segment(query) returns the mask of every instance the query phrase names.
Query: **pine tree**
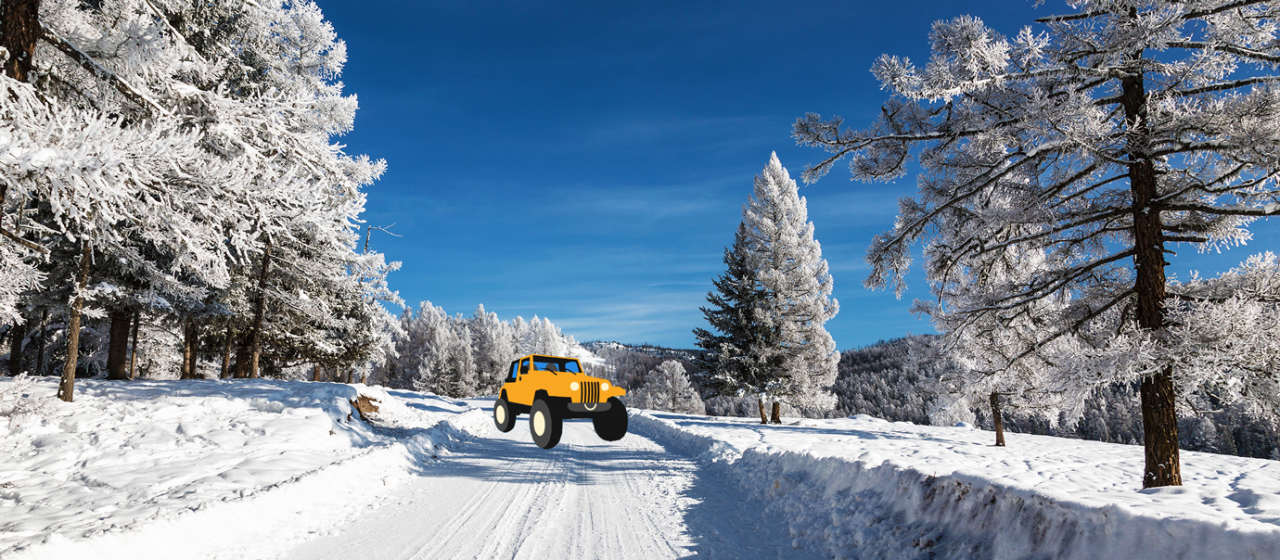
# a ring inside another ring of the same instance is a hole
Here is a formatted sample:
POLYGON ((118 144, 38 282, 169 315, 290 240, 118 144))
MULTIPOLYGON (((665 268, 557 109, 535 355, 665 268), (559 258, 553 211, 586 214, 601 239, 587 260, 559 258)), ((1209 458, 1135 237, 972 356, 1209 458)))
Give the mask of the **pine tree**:
POLYGON ((819 244, 814 237, 814 226, 808 221, 806 200, 799 196, 797 185, 773 153, 768 164, 754 182, 754 192, 743 212, 743 222, 747 236, 747 265, 753 271, 762 295, 753 308, 753 318, 769 336, 769 340, 755 341, 747 352, 757 363, 767 364, 756 390, 775 401, 772 421, 778 422, 778 401, 783 400, 799 410, 818 411, 833 408, 837 400, 829 390, 836 378, 839 358, 834 341, 823 325, 838 313, 838 302, 831 298, 833 281, 819 244))
POLYGON ((763 298, 763 291, 758 285, 755 272, 748 262, 749 251, 746 224, 740 223, 736 232, 733 247, 725 249, 723 258, 728 270, 713 281, 716 291, 707 293, 707 301, 713 306, 700 308, 710 326, 719 334, 700 328, 693 329, 697 346, 706 351, 695 359, 696 365, 704 370, 708 383, 707 388, 717 395, 737 396, 746 391, 756 392, 766 382, 764 370, 781 367, 779 356, 761 364, 750 355, 751 348, 772 344, 772 332, 755 320, 755 311, 763 298))
MULTIPOLYGON (((811 114, 797 121, 793 134, 801 144, 821 147, 834 154, 805 172, 806 181, 815 181, 846 155, 855 178, 871 181, 901 177, 912 154, 921 156, 920 199, 903 199, 895 228, 875 238, 866 258, 873 267, 867 286, 903 288, 913 243, 945 230, 956 243, 929 244, 931 282, 944 284, 988 266, 1008 246, 1045 252, 1045 272, 982 305, 955 310, 972 318, 1013 314, 1044 299, 1061 298, 1067 302, 1027 350, 1011 357, 1012 362, 1034 355, 1033 348, 1068 335, 1084 337, 1093 349, 1119 345, 1142 352, 1115 352, 1091 366, 1088 355, 1058 372, 1085 382, 1140 381, 1146 458, 1143 487, 1181 485, 1175 391, 1193 388, 1200 375, 1181 366, 1170 352, 1170 313, 1188 300, 1170 291, 1165 272, 1170 243, 1186 243, 1205 249, 1234 246, 1250 239, 1246 226, 1257 218, 1280 214, 1275 153, 1280 150, 1280 92, 1273 66, 1280 56, 1274 22, 1280 13, 1276 3, 1224 0, 1069 2, 1076 13, 1042 18, 1043 32, 1027 28, 1007 40, 970 16, 936 23, 931 33, 932 57, 923 71, 901 57, 881 56, 872 71, 893 94, 870 129, 855 132, 811 114)), ((1233 374, 1247 386, 1260 377, 1242 367, 1233 374)))

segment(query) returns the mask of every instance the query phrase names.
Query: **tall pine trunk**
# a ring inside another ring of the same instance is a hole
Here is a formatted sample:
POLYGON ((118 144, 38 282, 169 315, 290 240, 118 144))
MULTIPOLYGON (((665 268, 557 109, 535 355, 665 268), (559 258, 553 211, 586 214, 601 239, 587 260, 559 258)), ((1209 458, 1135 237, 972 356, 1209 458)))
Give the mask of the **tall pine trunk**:
POLYGON ((67 356, 57 394, 58 398, 66 402, 73 402, 75 373, 77 365, 81 322, 81 316, 84 304, 84 293, 87 287, 91 259, 92 255, 89 240, 81 238, 82 247, 75 287, 75 298, 69 311, 69 318, 67 332, 67 356))
POLYGON ((3 72, 11 78, 21 82, 27 82, 33 63, 36 43, 41 33, 39 21, 39 0, 4 0, 0 5, 0 47, 4 47, 9 52, 9 58, 3 62, 3 72))
MULTIPOLYGON (((1161 210, 1151 202, 1157 197, 1157 178, 1146 133, 1147 111, 1144 79, 1139 69, 1122 80, 1122 102, 1130 128, 1128 143, 1129 179, 1132 196, 1133 233, 1135 270, 1136 312, 1139 327, 1147 331, 1161 331, 1166 328, 1164 307, 1166 281, 1161 210)), ((1161 372, 1143 379, 1141 386, 1141 397, 1144 433, 1145 461, 1143 488, 1182 485, 1181 479, 1175 394, 1171 367, 1165 367, 1161 372)), ((1142 57, 1140 52, 1133 57, 1135 61, 1142 57)))
POLYGON ((138 349, 138 336, 140 320, 140 312, 134 312, 132 319, 132 339, 129 363, 128 379, 132 380, 136 378, 136 369, 138 349))
POLYGON ((15 322, 12 327, 10 332, 11 338, 11 345, 9 363, 9 376, 16 376, 22 373, 22 356, 23 344, 26 333, 26 322, 19 323, 15 322))
POLYGON ((108 380, 127 380, 126 362, 132 314, 122 310, 118 310, 111 313, 110 320, 107 361, 108 380))
POLYGON ((272 250, 272 241, 267 238, 263 259, 261 273, 258 286, 257 299, 255 303, 255 314, 252 334, 251 349, 252 353, 249 374, 250 379, 259 377, 259 364, 261 352, 261 332, 263 317, 265 310, 265 290, 267 281, 272 250))
POLYGON ((998 392, 993 391, 990 395, 990 405, 996 436, 995 446, 1001 447, 1005 447, 1005 441, 1001 407, 998 392))
POLYGON ((781 424, 780 411, 780 404, 778 401, 774 401, 772 405, 771 418, 771 423, 777 424, 781 424))

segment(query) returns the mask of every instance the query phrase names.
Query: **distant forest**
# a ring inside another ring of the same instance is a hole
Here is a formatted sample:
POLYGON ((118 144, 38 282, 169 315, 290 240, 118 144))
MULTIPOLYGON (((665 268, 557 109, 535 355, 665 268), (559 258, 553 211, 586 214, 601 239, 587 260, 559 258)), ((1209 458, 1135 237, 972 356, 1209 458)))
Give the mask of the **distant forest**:
MULTIPOLYGON (((837 407, 823 416, 833 418, 864 414, 890 421, 928 425, 936 397, 927 390, 929 380, 907 364, 913 338, 898 338, 855 349, 842 351, 837 379, 832 389, 838 399, 837 407)), ((1052 423, 1037 415, 1009 408, 1004 411, 1004 427, 1007 432, 1047 435, 1134 445, 1142 445, 1142 421, 1137 384, 1116 384, 1095 390, 1086 400, 1084 416, 1074 424, 1060 422, 1052 423)), ((1185 450, 1280 460, 1280 429, 1238 404, 1198 417, 1190 416, 1179 419, 1180 447, 1185 450)), ((629 391, 643 386, 647 375, 664 361, 675 360, 684 366, 692 383, 700 390, 709 414, 747 417, 757 414, 754 402, 743 403, 730 397, 712 395, 704 389, 705 379, 693 364, 700 350, 674 349, 650 345, 635 346, 614 342, 590 342, 582 345, 606 361, 604 375, 629 391)), ((973 409, 977 427, 988 430, 994 428, 989 408, 973 409)))

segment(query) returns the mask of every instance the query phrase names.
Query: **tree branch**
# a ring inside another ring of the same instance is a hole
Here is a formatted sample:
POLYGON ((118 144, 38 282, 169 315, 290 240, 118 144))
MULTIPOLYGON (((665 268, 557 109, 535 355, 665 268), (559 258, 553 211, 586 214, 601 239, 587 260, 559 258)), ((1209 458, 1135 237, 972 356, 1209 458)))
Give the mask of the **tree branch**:
POLYGON ((42 33, 41 38, 76 61, 82 67, 94 75, 109 82, 114 88, 128 99, 146 110, 166 115, 171 113, 143 92, 135 88, 124 79, 95 60, 89 55, 63 38, 50 28, 42 25, 42 33))

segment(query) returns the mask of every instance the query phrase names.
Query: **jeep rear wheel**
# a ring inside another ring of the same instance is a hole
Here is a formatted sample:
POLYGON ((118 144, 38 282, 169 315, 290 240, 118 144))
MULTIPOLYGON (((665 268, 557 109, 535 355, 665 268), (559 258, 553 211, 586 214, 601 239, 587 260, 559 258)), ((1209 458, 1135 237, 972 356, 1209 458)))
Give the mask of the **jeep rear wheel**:
POLYGON ((605 441, 616 441, 625 436, 628 428, 628 417, 623 403, 615 397, 610 397, 608 401, 610 405, 610 409, 592 418, 593 426, 598 436, 605 441))
POLYGON ((552 408, 546 400, 538 399, 533 403, 529 415, 529 424, 534 443, 540 448, 549 449, 557 445, 562 433, 562 418, 555 414, 552 408))
POLYGON ((508 432, 512 430, 515 424, 516 416, 507 400, 501 397, 495 401, 493 412, 493 417, 495 425, 501 432, 508 432))

